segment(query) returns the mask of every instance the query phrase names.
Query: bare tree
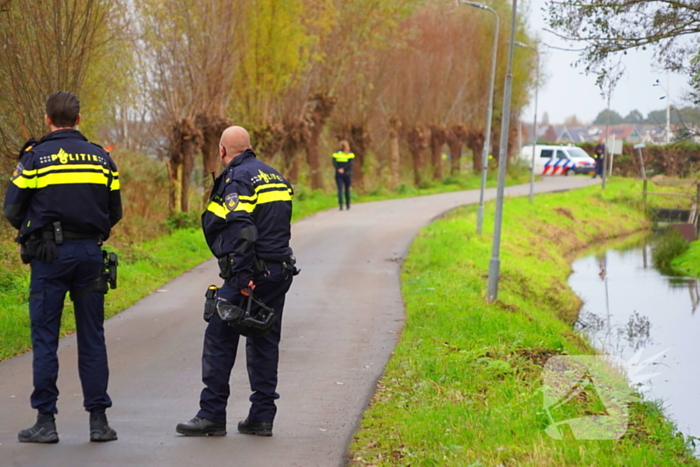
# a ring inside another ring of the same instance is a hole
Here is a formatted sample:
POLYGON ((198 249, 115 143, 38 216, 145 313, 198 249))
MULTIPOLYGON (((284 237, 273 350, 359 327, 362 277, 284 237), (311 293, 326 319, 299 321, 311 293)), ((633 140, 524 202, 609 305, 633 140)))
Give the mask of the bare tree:
POLYGON ((58 90, 72 91, 80 96, 91 68, 104 47, 112 38, 110 17, 119 4, 94 0, 47 0, 40 2, 29 0, 5 0, 0 5, 0 97, 0 151, 6 155, 14 153, 29 136, 39 137, 44 133, 43 108, 46 97, 52 92, 58 90))

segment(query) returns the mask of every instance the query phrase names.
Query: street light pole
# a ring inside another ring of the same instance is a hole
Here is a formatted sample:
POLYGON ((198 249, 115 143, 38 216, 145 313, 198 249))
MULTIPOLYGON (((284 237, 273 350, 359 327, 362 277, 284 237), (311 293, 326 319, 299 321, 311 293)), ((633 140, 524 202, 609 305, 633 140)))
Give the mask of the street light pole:
POLYGON ((656 82, 652 85, 661 87, 665 94, 661 99, 665 98, 667 102, 666 111, 666 125, 665 136, 666 144, 670 144, 671 141, 670 136, 670 108, 671 110, 670 97, 669 92, 667 88, 670 88, 670 79, 667 74, 667 86, 665 88, 657 78, 656 82))
POLYGON ((537 78, 535 90, 535 103, 534 112, 533 135, 533 142, 531 166, 530 188, 529 197, 530 202, 534 203, 534 182, 535 162, 535 158, 537 138, 537 115, 538 95, 538 91, 540 79, 540 55, 537 49, 522 42, 516 41, 514 45, 534 51, 537 57, 537 78))
POLYGON ((487 293, 487 301, 491 302, 497 300, 500 269, 500 248, 504 193, 508 148, 508 143, 513 73, 513 63, 514 39, 516 26, 517 0, 512 0, 512 7, 508 59, 504 93, 499 152, 498 179, 494 227, 492 254, 489 265, 489 271, 487 293))
POLYGON ((493 101, 497 54, 499 31, 499 17, 496 11, 484 4, 462 0, 461 3, 494 13, 495 25, 492 51, 490 80, 486 122, 485 139, 482 154, 482 164, 480 194, 477 216, 477 234, 481 235, 482 231, 484 212, 484 203, 485 187, 487 179, 488 157, 490 150, 490 143, 493 101))

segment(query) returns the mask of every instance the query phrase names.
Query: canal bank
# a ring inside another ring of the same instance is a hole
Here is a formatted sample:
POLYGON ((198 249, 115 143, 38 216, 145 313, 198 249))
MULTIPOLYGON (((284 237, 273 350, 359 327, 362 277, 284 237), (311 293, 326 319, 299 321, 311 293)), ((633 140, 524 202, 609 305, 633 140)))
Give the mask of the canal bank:
MULTIPOLYGON (((697 465, 688 443, 663 416, 657 405, 637 401, 630 405, 628 429, 620 439, 584 440, 565 434, 562 439, 554 439, 545 432, 550 424, 543 401, 543 370, 550 357, 589 354, 596 352, 573 328, 581 302, 565 282, 571 271, 568 255, 590 244, 643 229, 649 225, 641 210, 640 189, 633 181, 612 181, 604 192, 598 187, 536 197, 534 205, 523 199, 508 199, 505 203, 499 302, 485 304, 485 280, 491 248, 490 230, 482 238, 474 233, 476 215, 474 207, 459 208, 425 228, 413 243, 403 266, 402 286, 408 317, 402 336, 350 450, 357 465, 424 465, 447 466, 484 465, 650 465, 697 465)), ((597 408, 583 395, 574 410, 585 416, 597 408)), ((487 218, 484 225, 490 228, 493 219, 487 218)))
POLYGON ((700 378, 697 371, 697 357, 700 353, 700 315, 699 310, 700 292, 697 280, 693 277, 665 274, 654 267, 652 248, 657 238, 648 234, 598 245, 594 250, 580 255, 572 264, 573 272, 567 282, 582 300, 583 304, 576 327, 589 338, 590 343, 601 351, 628 361, 637 358, 641 361, 651 360, 643 372, 653 376, 643 380, 638 388, 646 400, 658 401, 665 413, 686 436, 700 436, 700 378))

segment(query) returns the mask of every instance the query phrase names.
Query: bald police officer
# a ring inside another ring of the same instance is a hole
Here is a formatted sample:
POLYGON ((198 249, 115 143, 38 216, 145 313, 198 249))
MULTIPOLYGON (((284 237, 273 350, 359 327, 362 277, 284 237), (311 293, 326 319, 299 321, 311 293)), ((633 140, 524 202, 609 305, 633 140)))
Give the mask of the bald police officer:
POLYGON ((56 385, 58 370, 57 351, 61 318, 65 296, 68 292, 74 304, 77 335, 79 374, 82 386, 85 410, 89 412, 90 441, 110 441, 118 439, 116 432, 109 427, 104 411, 113 404, 107 392, 109 373, 103 327, 106 284, 102 279, 104 270, 101 243, 109 237, 111 228, 121 219, 122 211, 118 171, 110 156, 100 147, 89 142, 76 128, 81 120, 79 99, 71 92, 57 91, 47 98, 45 120, 51 131, 38 142, 29 140, 20 153, 20 160, 12 176, 4 201, 4 215, 19 232, 16 240, 22 244, 22 260, 31 264, 29 309, 33 350, 33 391, 30 398, 31 406, 39 412, 36 424, 18 434, 19 442, 54 443, 59 441, 54 416, 57 412, 58 389, 56 385))
MULTIPOLYGON (((233 126, 223 132, 220 143, 220 156, 224 170, 214 183, 207 209, 202 218, 204 233, 211 251, 218 259, 224 284, 218 291, 218 301, 238 305, 252 290, 256 297, 274 310, 275 321, 271 331, 262 337, 247 337, 246 346, 247 369, 252 393, 250 397, 251 406, 247 418, 238 424, 239 433, 271 437, 276 410, 275 400, 279 398, 276 388, 282 313, 285 297, 296 271, 289 242, 291 234, 292 187, 277 171, 258 160, 251 147, 248 133, 243 127, 233 126)), ((205 332, 202 362, 202 375, 204 386, 200 398, 200 410, 192 420, 177 425, 176 432, 188 436, 225 436, 227 418, 226 407, 230 392, 229 379, 235 360, 240 334, 217 313, 212 314, 205 332)))

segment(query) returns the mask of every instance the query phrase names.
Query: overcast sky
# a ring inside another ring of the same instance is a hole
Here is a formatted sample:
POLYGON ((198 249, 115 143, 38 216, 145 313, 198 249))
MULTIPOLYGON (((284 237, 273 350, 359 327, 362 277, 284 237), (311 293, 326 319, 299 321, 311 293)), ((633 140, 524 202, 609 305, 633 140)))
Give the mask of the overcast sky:
MULTIPOLYGON (((591 123, 599 113, 606 108, 607 104, 595 82, 595 75, 583 75, 583 68, 573 68, 572 64, 578 57, 578 52, 569 52, 548 48, 543 46, 541 50, 541 72, 543 76, 543 82, 539 90, 538 105, 538 121, 547 112, 551 123, 562 123, 568 116, 575 115, 584 123, 591 123)), ((627 70, 614 91, 611 100, 611 109, 625 116, 632 110, 637 109, 646 117, 649 112, 666 108, 666 99, 660 99, 667 94, 661 87, 653 87, 654 82, 659 79, 670 95, 671 105, 681 107, 689 104, 682 99, 688 93, 687 78, 677 74, 671 74, 652 68, 653 57, 650 51, 632 51, 622 60, 627 70)), ((573 46, 544 31, 545 25, 544 14, 542 10, 546 0, 532 0, 527 3, 518 3, 519 12, 529 12, 529 23, 532 34, 540 37, 543 42, 552 46, 569 48, 573 46)), ((525 109, 524 119, 534 119, 534 104, 525 109)), ((526 49, 518 48, 514 53, 529 53, 526 49)), ((509 22, 511 18, 501 18, 502 24, 509 22)), ((574 44, 573 48, 581 48, 574 44)))

